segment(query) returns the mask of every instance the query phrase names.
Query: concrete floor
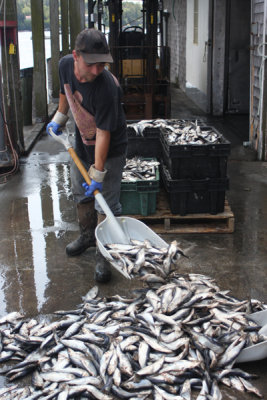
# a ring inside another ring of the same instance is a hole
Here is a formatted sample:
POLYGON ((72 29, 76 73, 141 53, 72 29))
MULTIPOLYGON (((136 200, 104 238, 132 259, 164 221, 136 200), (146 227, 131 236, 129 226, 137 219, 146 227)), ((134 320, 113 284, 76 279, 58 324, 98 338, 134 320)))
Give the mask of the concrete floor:
MULTIPOLYGON (((93 276, 95 257, 95 249, 89 249, 82 256, 70 258, 65 254, 65 246, 78 235, 75 210, 70 189, 69 156, 62 146, 43 132, 27 157, 21 158, 19 171, 0 186, 1 225, 0 238, 0 317, 12 311, 21 311, 26 317, 35 316, 48 316, 58 309, 72 309, 81 302, 81 298, 94 284, 93 276)), ((161 235, 168 243, 175 239, 190 258, 180 263, 180 273, 194 272, 203 273, 214 278, 221 289, 229 289, 232 294, 241 299, 255 298, 267 303, 267 163, 255 161, 255 153, 242 145, 248 138, 248 122, 245 116, 234 116, 226 118, 211 118, 198 109, 179 89, 173 89, 172 102, 172 118, 201 118, 213 125, 231 142, 232 148, 228 163, 228 173, 230 181, 230 189, 227 193, 228 200, 235 217, 235 232, 228 234, 195 234, 161 235)), ((100 286, 100 294, 104 296, 116 294, 127 295, 131 290, 141 285, 136 281, 128 281, 114 269, 112 283, 100 286)), ((258 374, 260 378, 254 383, 263 394, 267 394, 266 366, 267 362, 263 361, 241 365, 244 370, 258 374)), ((235 391, 223 389, 223 399, 251 399, 254 395, 240 394, 235 391)), ((0 386, 6 386, 5 379, 1 377, 0 386)))

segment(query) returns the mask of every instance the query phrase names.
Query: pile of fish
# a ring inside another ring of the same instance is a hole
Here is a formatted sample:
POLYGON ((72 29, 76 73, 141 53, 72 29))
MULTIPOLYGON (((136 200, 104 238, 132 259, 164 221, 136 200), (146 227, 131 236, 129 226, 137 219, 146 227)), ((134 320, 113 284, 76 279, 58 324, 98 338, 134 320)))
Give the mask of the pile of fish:
POLYGON ((125 275, 129 277, 130 279, 136 277, 148 284, 164 284, 171 271, 171 267, 176 265, 181 256, 187 257, 179 247, 177 241, 173 241, 167 248, 158 248, 152 245, 149 240, 140 241, 138 240, 132 239, 130 244, 106 244, 105 247, 107 251, 113 259, 119 269, 123 271, 125 275))
POLYGON ((202 121, 194 120, 173 119, 167 120, 158 119, 154 120, 143 120, 133 124, 128 125, 128 128, 134 130, 137 136, 145 136, 146 129, 152 131, 157 131, 162 133, 163 137, 169 144, 174 145, 181 145, 196 144, 200 145, 207 144, 215 144, 222 143, 224 139, 222 135, 213 128, 205 126, 202 121))
POLYGON ((136 136, 145 136, 147 132, 157 132, 159 133, 161 129, 171 129, 171 127, 182 128, 186 127, 187 126, 194 126, 203 125, 202 121, 196 120, 194 121, 182 119, 156 119, 152 120, 141 120, 137 122, 130 124, 127 125, 128 129, 128 132, 132 130, 135 132, 136 136))
MULTIPOLYGON (((17 313, 12 313, 0 319, 1 347, 0 361, 9 363, 0 371, 9 379, 10 386, 0 390, 0 399, 57 399, 86 398, 106 400, 117 399, 167 399, 190 400, 191 398, 221 400, 222 396, 219 386, 223 384, 243 392, 248 391, 262 398, 260 393, 250 381, 254 376, 236 367, 235 360, 243 348, 264 340, 258 333, 259 327, 249 319, 249 313, 264 309, 264 305, 257 300, 241 301, 233 297, 226 291, 220 290, 214 280, 209 277, 198 274, 179 274, 175 265, 183 254, 175 241, 160 255, 156 253, 161 249, 154 248, 147 242, 143 244, 139 243, 139 252, 136 252, 137 242, 133 243, 135 255, 131 254, 132 272, 139 273, 142 279, 147 275, 153 275, 140 253, 149 252, 151 258, 156 257, 154 274, 164 280, 143 279, 146 284, 143 288, 135 290, 130 298, 117 295, 106 298, 99 297, 96 285, 83 298, 83 302, 74 310, 54 312, 58 319, 52 322, 39 322, 34 319, 25 320, 23 316, 17 313), (20 387, 12 381, 31 373, 32 379, 30 386, 20 387)), ((129 257, 130 250, 126 249, 125 256, 129 257)))
POLYGON ((166 125, 166 124, 165 120, 143 120, 130 124, 128 124, 127 127, 128 133, 132 131, 134 132, 135 136, 144 136, 145 132, 145 130, 151 130, 155 132, 155 135, 158 131, 158 135, 160 132, 159 127, 160 129, 162 123, 162 125, 166 125))
POLYGON ((146 181, 149 180, 156 180, 156 174, 158 167, 160 163, 155 159, 144 159, 137 156, 130 159, 126 159, 126 163, 123 170, 122 177, 122 182, 135 182, 138 180, 142 180, 146 181))
POLYGON ((185 126, 181 126, 178 124, 167 126, 162 131, 165 139, 169 144, 174 145, 182 145, 195 144, 199 145, 208 144, 217 144, 223 142, 223 137, 220 133, 216 131, 211 127, 200 126, 192 122, 185 126))

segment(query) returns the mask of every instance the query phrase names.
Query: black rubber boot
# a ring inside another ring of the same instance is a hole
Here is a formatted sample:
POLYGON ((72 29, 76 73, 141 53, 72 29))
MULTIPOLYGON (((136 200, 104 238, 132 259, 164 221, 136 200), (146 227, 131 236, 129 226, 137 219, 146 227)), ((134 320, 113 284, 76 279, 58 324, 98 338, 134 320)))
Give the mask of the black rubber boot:
POLYGON ((111 277, 111 269, 110 264, 100 252, 97 248, 96 253, 96 260, 95 273, 94 277, 96 282, 102 283, 106 283, 110 281, 111 277))
POLYGON ((68 256, 75 256, 79 255, 84 252, 87 248, 96 246, 95 234, 95 230, 97 223, 97 214, 94 208, 94 201, 83 203, 77 203, 77 209, 78 219, 80 230, 80 236, 75 240, 66 246, 66 252, 68 256))

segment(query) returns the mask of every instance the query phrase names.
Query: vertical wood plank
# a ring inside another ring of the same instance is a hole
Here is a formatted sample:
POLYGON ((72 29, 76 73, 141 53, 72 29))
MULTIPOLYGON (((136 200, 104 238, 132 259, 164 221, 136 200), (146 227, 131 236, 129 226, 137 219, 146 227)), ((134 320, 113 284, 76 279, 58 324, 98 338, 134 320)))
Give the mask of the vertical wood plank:
POLYGON ((66 55, 70 52, 69 43, 69 0, 60 0, 61 10, 61 36, 62 52, 62 56, 66 55))
POLYGON ((59 51, 60 53, 59 46, 59 5, 58 0, 49 0, 50 12, 50 20, 51 42, 51 66, 52 84, 52 88, 51 92, 52 98, 59 98, 59 88, 58 65, 60 56, 59 51))
POLYGON ((31 0, 32 24, 32 33, 33 51, 34 65, 33 80, 34 102, 35 116, 36 122, 46 122, 48 115, 47 99, 46 78, 46 60, 45 56, 44 33, 44 19, 43 4, 43 0, 31 0))
POLYGON ((69 7, 70 29, 70 36, 71 50, 73 50, 75 45, 75 40, 79 32, 85 28, 85 9, 84 0, 69 0, 69 7))
POLYGON ((11 138, 12 144, 16 151, 19 153, 24 150, 23 127, 23 122, 21 95, 20 80, 20 71, 18 47, 17 16, 16 0, 10 0, 3 5, 0 10, 1 30, 1 41, 0 45, 1 53, 1 59, 3 86, 4 95, 3 102, 6 114, 5 117, 11 138))

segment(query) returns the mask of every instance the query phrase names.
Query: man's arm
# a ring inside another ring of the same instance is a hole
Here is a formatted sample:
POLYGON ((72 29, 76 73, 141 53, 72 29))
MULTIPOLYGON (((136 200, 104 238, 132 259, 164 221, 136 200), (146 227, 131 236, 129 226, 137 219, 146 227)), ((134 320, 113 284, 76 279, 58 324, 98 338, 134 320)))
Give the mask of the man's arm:
POLYGON ((67 115, 69 109, 69 105, 66 97, 65 94, 60 93, 59 97, 59 101, 58 112, 62 112, 60 113, 67 115))
POLYGON ((95 169, 99 171, 104 171, 104 165, 107 158, 110 142, 110 132, 108 131, 97 128, 96 133, 95 155, 95 169))

